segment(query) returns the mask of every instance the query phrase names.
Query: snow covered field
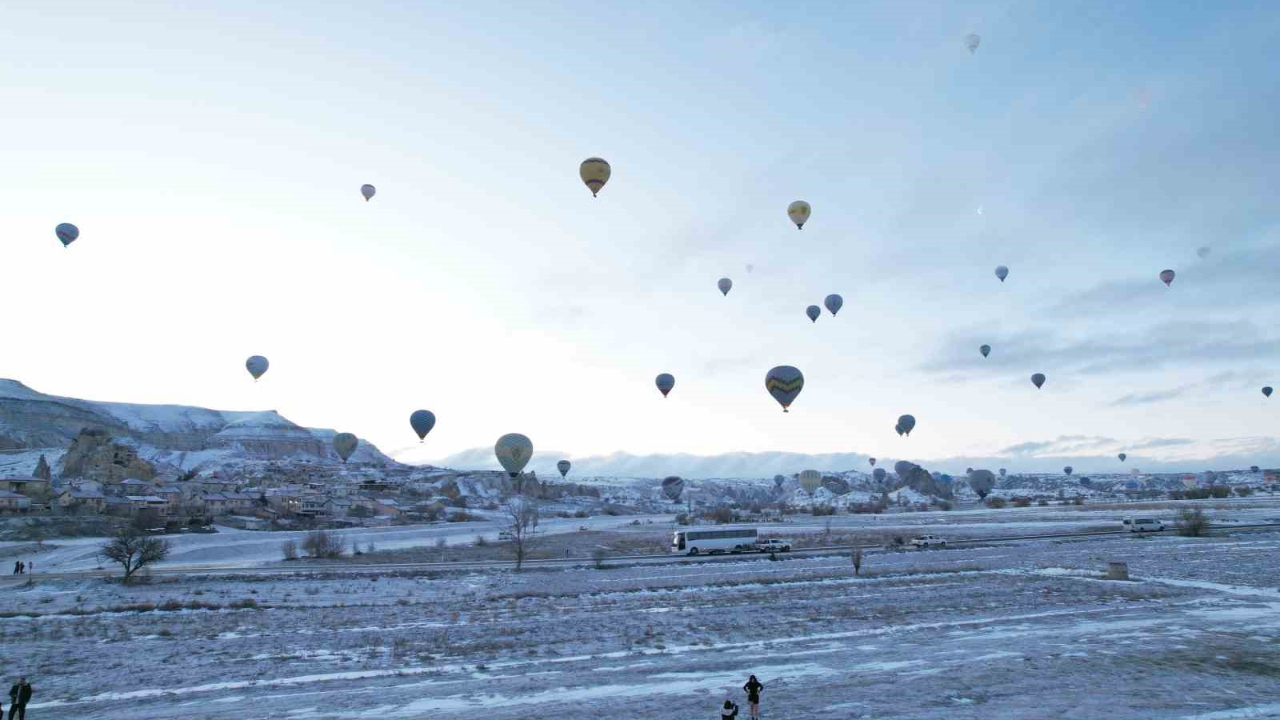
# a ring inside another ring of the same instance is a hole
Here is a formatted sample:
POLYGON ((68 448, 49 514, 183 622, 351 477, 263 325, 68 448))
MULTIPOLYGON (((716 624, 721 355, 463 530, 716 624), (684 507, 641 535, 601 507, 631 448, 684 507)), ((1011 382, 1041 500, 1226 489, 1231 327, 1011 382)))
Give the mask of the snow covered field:
POLYGON ((419 718, 710 718, 726 696, 742 703, 741 683, 753 672, 763 681, 765 718, 1235 718, 1275 716, 1280 663, 1280 532, 1244 532, 1194 540, 1172 536, 1029 542, 968 549, 868 553, 859 578, 846 558, 768 560, 759 556, 711 564, 416 574, 354 577, 166 578, 131 588, 99 580, 43 581, 0 589, 0 611, 24 613, 0 621, 0 657, 11 674, 25 671, 38 691, 30 709, 34 718, 419 718), (1098 579, 1109 560, 1126 560, 1134 581, 1114 583, 1098 579))

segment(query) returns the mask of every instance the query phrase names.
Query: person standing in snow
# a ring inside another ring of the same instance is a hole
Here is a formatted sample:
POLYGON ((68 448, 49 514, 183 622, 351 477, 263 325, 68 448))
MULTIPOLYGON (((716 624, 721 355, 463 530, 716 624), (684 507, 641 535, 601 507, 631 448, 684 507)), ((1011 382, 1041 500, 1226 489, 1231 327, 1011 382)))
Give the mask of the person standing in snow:
POLYGON ((32 695, 32 688, 25 676, 19 678, 18 682, 11 687, 9 694, 11 701, 11 705, 8 717, 10 720, 14 720, 15 716, 20 720, 25 720, 25 708, 32 695))
POLYGON ((738 713, 738 706, 726 698, 721 713, 721 720, 731 720, 737 717, 738 713))
POLYGON ((13 573, 15 575, 20 574, 21 570, 20 565, 20 561, 15 561, 13 573))
POLYGON ((743 688, 746 693, 749 706, 749 716, 750 720, 759 720, 759 712, 760 692, 763 688, 763 684, 759 682, 755 675, 750 675, 749 679, 743 688))

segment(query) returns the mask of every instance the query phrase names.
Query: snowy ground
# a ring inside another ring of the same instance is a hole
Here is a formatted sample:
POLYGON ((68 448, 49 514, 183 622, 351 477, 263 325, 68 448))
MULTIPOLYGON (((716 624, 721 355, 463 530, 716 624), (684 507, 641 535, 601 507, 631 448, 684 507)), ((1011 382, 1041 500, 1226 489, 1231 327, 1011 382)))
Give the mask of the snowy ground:
POLYGON ((464 718, 710 718, 726 696, 742 702, 741 684, 751 672, 764 681, 764 716, 771 719, 874 718, 1238 718, 1280 716, 1276 692, 1280 661, 1280 532, 1243 532, 1198 540, 1168 536, 1032 542, 966 549, 867 554, 862 577, 853 577, 848 558, 768 560, 758 556, 722 563, 367 577, 169 578, 130 588, 100 580, 52 581, 0 589, 0 611, 26 613, 0 621, 0 658, 10 673, 25 672, 36 686, 35 718, 464 718), (1098 579, 1108 560, 1127 560, 1134 582, 1108 582, 1098 579))

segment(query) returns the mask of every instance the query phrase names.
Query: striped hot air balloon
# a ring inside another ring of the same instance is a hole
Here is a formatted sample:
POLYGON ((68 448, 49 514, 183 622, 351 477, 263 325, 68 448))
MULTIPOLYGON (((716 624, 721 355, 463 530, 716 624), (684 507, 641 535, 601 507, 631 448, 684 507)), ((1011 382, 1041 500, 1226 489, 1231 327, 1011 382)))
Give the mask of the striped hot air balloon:
POLYGON ((611 168, 608 162, 601 158, 593 157, 583 161, 580 166, 580 178, 591 191, 594 198, 611 177, 611 168))
POLYGON ((780 404, 785 412, 789 412, 788 408, 800 393, 804 385, 804 379, 800 370, 791 366, 778 366, 771 369, 766 375, 765 386, 770 395, 780 404))

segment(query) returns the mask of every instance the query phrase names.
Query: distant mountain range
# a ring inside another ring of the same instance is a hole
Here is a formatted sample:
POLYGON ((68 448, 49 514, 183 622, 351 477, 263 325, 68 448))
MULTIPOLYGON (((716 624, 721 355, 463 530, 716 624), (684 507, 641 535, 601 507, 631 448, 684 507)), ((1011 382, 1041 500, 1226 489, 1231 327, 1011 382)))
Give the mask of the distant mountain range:
MULTIPOLYGON (((302 428, 273 411, 234 412, 175 405, 148 405, 93 401, 43 394, 15 380, 0 379, 0 451, 9 451, 8 455, 31 455, 14 451, 48 449, 52 460, 66 450, 83 429, 104 430, 112 440, 135 448, 140 459, 179 470, 214 468, 229 463, 290 461, 341 464, 331 445, 335 430, 302 428)), ((371 444, 363 440, 349 462, 398 464, 371 444)))
MULTIPOLYGON (((573 463, 570 478, 612 477, 659 478, 671 475, 694 479, 770 478, 778 474, 789 476, 808 468, 831 473, 853 470, 870 473, 869 455, 860 453, 809 454, 785 452, 737 452, 706 456, 686 454, 660 454, 638 455, 623 452, 582 457, 551 451, 535 453, 527 468, 541 475, 557 472, 556 462, 567 458, 573 463)), ((1246 469, 1253 463, 1269 467, 1280 465, 1280 453, 1272 452, 1261 457, 1221 455, 1203 460, 1161 461, 1130 452, 1127 463, 1120 463, 1114 455, 1091 455, 1019 457, 961 457, 938 460, 877 456, 877 465, 892 473, 895 462, 905 460, 917 463, 929 470, 963 476, 968 468, 1007 469, 1012 473, 1060 473, 1064 465, 1072 465, 1076 475, 1101 474, 1123 474, 1140 467, 1144 474, 1246 469)), ((491 448, 475 448, 430 461, 432 465, 463 470, 495 470, 499 468, 491 448)), ((428 462, 427 449, 422 445, 392 453, 398 461, 413 465, 428 462)))

